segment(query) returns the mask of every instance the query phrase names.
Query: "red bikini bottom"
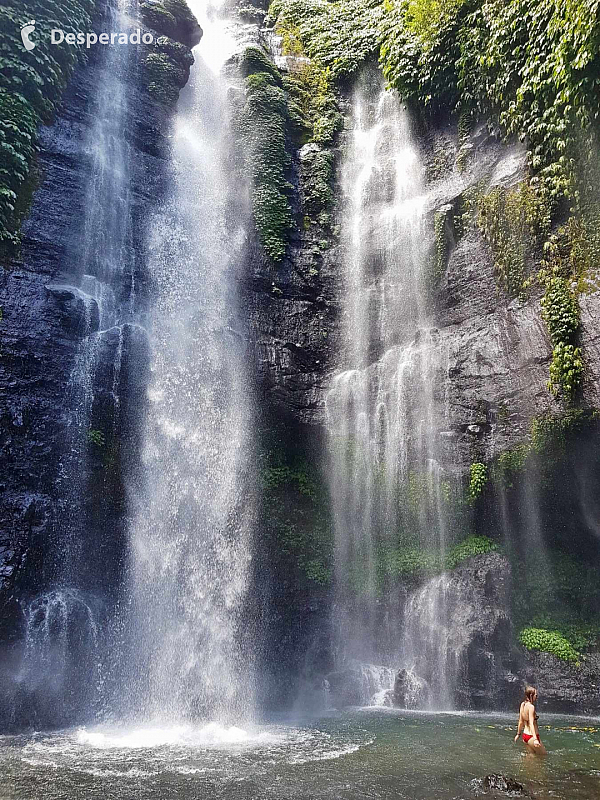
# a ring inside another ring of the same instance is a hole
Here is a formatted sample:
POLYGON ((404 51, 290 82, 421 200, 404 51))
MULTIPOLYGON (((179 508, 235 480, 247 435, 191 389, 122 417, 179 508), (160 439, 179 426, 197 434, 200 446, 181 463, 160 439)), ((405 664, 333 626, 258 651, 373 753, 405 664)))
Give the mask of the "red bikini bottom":
POLYGON ((522 736, 524 742, 527 743, 528 743, 529 740, 533 738, 533 735, 531 735, 523 733, 522 736))

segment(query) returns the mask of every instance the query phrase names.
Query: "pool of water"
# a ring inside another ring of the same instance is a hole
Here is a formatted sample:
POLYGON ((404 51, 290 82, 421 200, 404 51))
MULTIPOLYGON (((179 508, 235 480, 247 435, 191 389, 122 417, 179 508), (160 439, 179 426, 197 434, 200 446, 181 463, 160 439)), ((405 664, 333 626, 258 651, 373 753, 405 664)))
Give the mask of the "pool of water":
POLYGON ((488 773, 504 773, 523 783, 535 797, 565 800, 598 800, 600 796, 600 718, 543 716, 540 734, 550 754, 544 759, 528 755, 522 744, 513 743, 516 716, 470 714, 430 714, 381 709, 357 709, 291 725, 276 722, 249 729, 212 723, 196 727, 140 728, 103 727, 74 729, 60 732, 0 737, 0 800, 190 800, 199 798, 237 800, 317 800, 324 798, 356 800, 464 800, 484 796, 481 780, 488 773))

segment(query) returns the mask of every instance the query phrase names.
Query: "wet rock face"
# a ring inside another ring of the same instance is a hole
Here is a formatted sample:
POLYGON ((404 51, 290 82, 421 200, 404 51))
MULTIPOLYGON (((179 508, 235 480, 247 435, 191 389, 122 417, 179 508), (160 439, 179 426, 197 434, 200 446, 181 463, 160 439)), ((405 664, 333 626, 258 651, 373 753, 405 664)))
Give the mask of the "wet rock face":
POLYGON ((585 655, 578 666, 563 661, 548 653, 529 652, 525 656, 524 662, 519 671, 522 685, 526 683, 534 685, 538 690, 539 698, 536 704, 539 714, 546 710, 551 713, 577 714, 581 713, 597 715, 600 711, 600 652, 590 652, 585 655))
MULTIPOLYGON (((507 692, 506 682, 513 656, 512 649, 513 634, 509 610, 510 564, 505 557, 497 553, 490 553, 473 557, 451 572, 430 580, 434 592, 439 583, 446 604, 447 624, 441 617, 434 632, 421 625, 418 629, 423 640, 429 646, 420 646, 413 670, 401 669, 396 676, 393 694, 393 704, 405 708, 420 708, 435 707, 444 688, 439 686, 440 679, 451 687, 450 701, 455 707, 468 708, 503 707, 507 692), (442 675, 438 672, 440 663, 447 661, 446 668, 442 675)), ((428 589, 425 583, 420 592, 428 589)))

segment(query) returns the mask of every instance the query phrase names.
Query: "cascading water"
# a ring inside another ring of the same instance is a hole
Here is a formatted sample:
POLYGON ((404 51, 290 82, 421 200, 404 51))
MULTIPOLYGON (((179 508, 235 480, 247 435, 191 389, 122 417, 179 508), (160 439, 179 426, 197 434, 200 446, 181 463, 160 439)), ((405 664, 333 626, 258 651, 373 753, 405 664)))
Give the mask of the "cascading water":
MULTIPOLYGON (((101 602, 93 597, 97 579, 98 554, 104 546, 94 537, 88 504, 93 487, 92 462, 94 449, 103 455, 113 446, 120 410, 119 398, 124 329, 132 321, 134 294, 134 262, 131 245, 130 149, 125 136, 128 110, 126 78, 136 56, 133 47, 106 47, 97 68, 97 89, 88 111, 93 122, 83 145, 84 167, 81 175, 87 186, 82 218, 74 216, 68 235, 63 278, 47 288, 56 295, 70 298, 81 308, 80 341, 66 392, 67 433, 57 486, 60 503, 53 542, 47 548, 44 581, 47 588, 23 607, 26 627, 25 655, 19 679, 20 706, 31 707, 33 719, 41 712, 41 721, 54 724, 91 715, 97 708, 103 689, 99 631, 101 602)), ((106 4, 105 29, 111 31, 126 31, 136 0, 112 0, 106 4)))
POLYGON ((241 626, 251 555, 252 483, 249 465, 251 408, 248 397, 243 326, 237 316, 236 277, 245 238, 246 207, 231 179, 232 142, 228 126, 228 82, 220 67, 236 49, 236 25, 220 18, 206 3, 189 3, 204 31, 189 83, 182 93, 174 123, 172 157, 175 170, 169 197, 152 222, 150 271, 157 295, 150 317, 151 374, 143 450, 144 485, 130 485, 132 512, 130 538, 128 654, 124 679, 124 712, 142 721, 163 724, 201 719, 222 721, 246 719, 252 715, 253 676, 250 648, 244 647, 241 626))
MULTIPOLYGON (((437 431, 442 428, 446 409, 447 356, 429 317, 427 296, 431 274, 433 235, 428 219, 422 162, 412 134, 408 114, 391 92, 368 86, 359 89, 353 99, 353 126, 347 146, 342 175, 345 209, 342 236, 347 271, 343 304, 346 348, 327 397, 331 485, 336 535, 336 618, 339 666, 356 661, 403 665, 410 671, 425 633, 428 652, 442 666, 433 678, 432 704, 449 705, 451 675, 445 670, 447 641, 441 633, 448 624, 444 594, 436 584, 427 584, 410 597, 397 588, 413 554, 424 553, 431 562, 443 565, 448 539, 446 506, 452 489, 441 467, 437 431), (406 607, 407 624, 402 635, 401 618, 406 607)), ((392 687, 388 678, 379 690, 392 687)))

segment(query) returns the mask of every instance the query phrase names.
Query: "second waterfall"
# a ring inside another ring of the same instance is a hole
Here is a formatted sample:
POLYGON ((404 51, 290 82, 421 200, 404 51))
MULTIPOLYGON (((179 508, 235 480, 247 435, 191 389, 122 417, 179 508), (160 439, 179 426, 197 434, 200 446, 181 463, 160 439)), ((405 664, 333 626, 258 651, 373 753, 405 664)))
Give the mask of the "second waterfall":
POLYGON ((151 274, 157 296, 150 320, 151 370, 143 454, 144 482, 131 487, 133 515, 130 531, 128 665, 124 679, 124 702, 133 716, 162 724, 198 719, 221 721, 247 719, 252 715, 252 664, 240 633, 251 553, 252 485, 249 469, 251 410, 245 368, 245 337, 237 313, 237 274, 245 237, 246 207, 229 173, 233 146, 228 126, 227 80, 221 73, 222 64, 235 51, 235 31, 203 2, 189 4, 205 33, 194 53, 196 60, 189 84, 182 93, 174 122, 172 187, 163 208, 153 221, 151 274))
POLYGON ((327 398, 331 481, 336 539, 336 598, 334 621, 338 670, 380 676, 379 682, 363 681, 368 695, 361 702, 377 702, 393 685, 394 669, 402 667, 412 688, 410 703, 416 706, 450 707, 454 674, 452 626, 448 618, 444 575, 418 589, 406 579, 411 559, 425 557, 442 566, 450 539, 449 526, 452 485, 443 472, 438 433, 446 413, 447 357, 435 333, 430 306, 435 247, 429 197, 425 187, 423 159, 412 132, 409 115, 395 95, 365 79, 353 97, 353 125, 348 137, 342 169, 343 204, 342 244, 346 268, 342 307, 346 346, 327 398))

